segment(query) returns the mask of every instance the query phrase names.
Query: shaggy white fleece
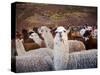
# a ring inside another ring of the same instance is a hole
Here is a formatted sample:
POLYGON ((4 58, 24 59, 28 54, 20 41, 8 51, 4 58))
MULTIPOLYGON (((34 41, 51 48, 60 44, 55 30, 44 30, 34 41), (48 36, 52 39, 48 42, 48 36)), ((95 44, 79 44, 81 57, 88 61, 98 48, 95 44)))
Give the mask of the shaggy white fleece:
POLYGON ((55 70, 59 70, 66 69, 67 65, 65 64, 68 62, 69 58, 69 50, 68 39, 67 35, 68 31, 65 31, 67 30, 63 27, 58 27, 56 31, 56 34, 54 40, 54 53, 53 51, 54 55, 54 66, 55 70))
POLYGON ((23 47, 22 40, 18 39, 16 39, 16 44, 17 48, 16 49, 18 54, 19 55, 15 57, 16 61, 16 72, 24 72, 39 71, 43 71, 52 70, 53 68, 53 56, 52 52, 53 50, 49 48, 43 48, 27 51, 29 52, 25 52, 25 48, 23 47))

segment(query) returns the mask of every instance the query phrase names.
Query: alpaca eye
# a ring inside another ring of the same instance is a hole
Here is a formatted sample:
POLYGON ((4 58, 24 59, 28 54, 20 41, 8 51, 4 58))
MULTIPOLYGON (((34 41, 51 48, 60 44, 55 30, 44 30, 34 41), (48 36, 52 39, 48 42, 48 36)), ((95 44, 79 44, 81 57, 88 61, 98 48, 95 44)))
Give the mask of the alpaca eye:
POLYGON ((66 32, 65 29, 64 32, 66 32))
POLYGON ((33 35, 30 36, 33 37, 33 35))
POLYGON ((57 33, 59 32, 54 32, 57 33))
POLYGON ((29 36, 30 35, 35 32, 29 32, 29 36))
POLYGON ((43 30, 40 31, 43 32, 43 30))

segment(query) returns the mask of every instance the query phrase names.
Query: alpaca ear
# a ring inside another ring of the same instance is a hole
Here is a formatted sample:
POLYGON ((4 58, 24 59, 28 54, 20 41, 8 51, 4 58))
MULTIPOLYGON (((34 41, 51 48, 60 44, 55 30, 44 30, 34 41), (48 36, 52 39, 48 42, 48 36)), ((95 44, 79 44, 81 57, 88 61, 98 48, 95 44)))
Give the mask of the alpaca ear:
POLYGON ((67 31, 67 33, 69 33, 71 29, 71 27, 69 27, 67 31))
POLYGON ((39 26, 38 31, 39 35, 41 32, 41 28, 39 26))
POLYGON ((25 40, 21 39, 19 40, 22 42, 25 40))
POLYGON ((55 33, 59 32, 57 31, 59 30, 55 30, 55 33))
POLYGON ((47 31, 51 32, 51 29, 47 28, 47 31))
POLYGON ((32 39, 32 36, 30 34, 29 38, 32 39))

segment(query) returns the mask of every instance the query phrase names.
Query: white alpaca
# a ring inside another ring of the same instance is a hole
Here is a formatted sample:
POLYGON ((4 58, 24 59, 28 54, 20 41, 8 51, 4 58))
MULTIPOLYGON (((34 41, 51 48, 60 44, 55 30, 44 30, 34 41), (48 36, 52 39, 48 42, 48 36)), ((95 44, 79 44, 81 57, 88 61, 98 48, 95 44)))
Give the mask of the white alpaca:
POLYGON ((53 64, 53 60, 52 62, 53 57, 52 50, 48 48, 43 48, 27 51, 29 52, 26 52, 24 46, 23 48, 22 40, 18 39, 16 39, 16 48, 18 55, 19 56, 16 56, 15 60, 16 58, 16 72, 23 72, 38 71, 43 71, 52 70, 53 66, 52 67, 53 64))
POLYGON ((55 70, 59 70, 74 69, 89 68, 96 68, 97 66, 97 50, 93 50, 85 51, 77 52, 69 53, 69 49, 68 38, 67 33, 70 31, 68 31, 63 27, 58 27, 56 31, 56 35, 54 41, 54 50, 53 55, 54 53, 54 66, 55 70))
POLYGON ((42 41, 38 34, 33 31, 31 33, 30 31, 30 35, 29 38, 34 39, 32 40, 36 42, 34 43, 37 43, 40 47, 42 43, 42 41))
MULTIPOLYGON (((17 56, 13 58, 14 59, 16 60, 16 63, 13 64, 15 64, 17 65, 14 67, 16 67, 15 71, 16 70, 15 72, 31 72, 44 71, 52 71, 53 69, 53 62, 51 58, 51 57, 46 54, 45 57, 43 53, 42 52, 40 56, 39 54, 41 53, 36 52, 35 51, 33 55, 31 54, 29 55, 17 56), (43 54, 43 55, 42 56, 42 54, 43 54)), ((13 59, 12 61, 12 65, 13 63, 13 59)))
POLYGON ((47 48, 49 48, 53 49, 54 44, 53 40, 54 42, 53 37, 51 33, 49 28, 45 26, 42 26, 42 27, 38 29, 38 31, 44 39, 44 41, 46 45, 47 48))
POLYGON ((66 29, 62 27, 58 27, 56 31, 56 34, 54 40, 54 53, 53 51, 54 55, 54 66, 55 70, 59 70, 66 69, 67 65, 65 64, 68 63, 69 57, 69 44, 67 43, 68 41, 67 33, 70 31, 66 31, 66 29))
POLYGON ((18 56, 24 55, 26 52, 22 42, 23 42, 23 39, 16 39, 15 43, 16 41, 16 49, 18 56))
MULTIPOLYGON (((49 28, 45 26, 42 26, 42 27, 38 29, 38 32, 42 35, 42 39, 43 37, 46 44, 46 46, 52 49, 53 49, 54 44, 54 40, 52 34, 53 33, 51 33, 49 28)), ((81 41, 73 40, 68 40, 69 46, 70 51, 68 52, 73 52, 78 51, 85 50, 85 46, 81 41)), ((66 34, 66 36, 67 36, 67 35, 66 34)))

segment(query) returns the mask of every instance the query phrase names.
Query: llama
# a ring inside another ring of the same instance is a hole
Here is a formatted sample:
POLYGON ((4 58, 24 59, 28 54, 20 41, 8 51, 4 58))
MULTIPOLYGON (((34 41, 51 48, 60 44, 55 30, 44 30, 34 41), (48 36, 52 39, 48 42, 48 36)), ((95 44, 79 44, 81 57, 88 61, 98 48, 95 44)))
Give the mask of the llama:
MULTIPOLYGON (((42 38, 44 38, 47 48, 48 47, 52 49, 53 49, 54 44, 54 40, 49 28, 45 26, 42 26, 42 27, 38 29, 38 31, 42 36, 42 38)), ((70 47, 69 46, 70 50, 69 52, 72 52, 85 50, 85 46, 84 45, 81 41, 73 40, 68 40, 69 45, 70 47)), ((66 34, 66 36, 67 36, 67 35, 66 34)))
POLYGON ((63 27, 58 27, 56 31, 56 35, 54 39, 54 52, 53 53, 54 57, 54 61, 53 59, 54 63, 54 68, 55 70, 59 70, 74 69, 80 69, 83 68, 81 69, 86 68, 96 68, 97 66, 97 50, 93 50, 85 51, 77 52, 69 53, 69 48, 68 39, 67 32, 68 34, 69 30, 67 30, 63 27))

